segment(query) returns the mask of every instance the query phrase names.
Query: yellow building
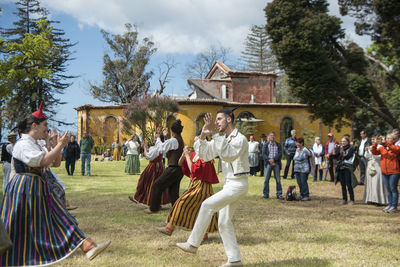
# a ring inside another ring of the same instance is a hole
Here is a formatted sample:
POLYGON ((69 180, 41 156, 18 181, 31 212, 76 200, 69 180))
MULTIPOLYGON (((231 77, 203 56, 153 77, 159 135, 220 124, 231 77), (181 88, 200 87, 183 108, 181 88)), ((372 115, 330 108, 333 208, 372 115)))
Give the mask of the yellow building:
MULTIPOLYGON (((257 140, 262 133, 267 134, 272 131, 276 133, 277 140, 283 143, 286 138, 290 135, 290 130, 296 129, 298 137, 306 134, 310 137, 321 136, 324 143, 327 139, 327 135, 332 129, 328 126, 324 125, 318 120, 312 122, 310 118, 311 114, 307 112, 306 105, 289 103, 247 104, 206 99, 182 99, 177 101, 179 105, 179 112, 169 115, 164 124, 170 126, 175 120, 180 119, 184 128, 182 134, 183 139, 186 145, 192 146, 194 136, 202 129, 204 113, 208 112, 216 114, 218 110, 227 108, 228 109, 241 105, 234 113, 236 120, 240 120, 249 125, 254 126, 253 133, 257 140)), ((88 131, 93 138, 96 144, 110 144, 117 138, 120 140, 130 137, 122 132, 122 120, 124 105, 108 106, 99 106, 85 105, 75 109, 78 111, 78 137, 79 139, 84 131, 88 131)), ((351 127, 344 127, 341 133, 335 133, 336 137, 340 136, 345 133, 351 134, 351 127)))
MULTIPOLYGON (((194 91, 186 98, 176 99, 179 105, 179 112, 169 115, 163 125, 170 126, 175 120, 180 119, 184 127, 182 136, 186 145, 192 146, 194 137, 201 129, 205 112, 215 113, 221 109, 231 109, 239 105, 241 106, 234 112, 236 119, 243 130, 251 130, 244 132, 248 137, 251 132, 258 141, 262 133, 267 134, 272 131, 276 133, 276 139, 282 143, 289 136, 292 129, 297 129, 297 136, 305 136, 309 146, 315 136, 320 136, 324 143, 327 139, 327 134, 331 131, 330 127, 324 125, 319 121, 311 121, 306 105, 294 103, 275 103, 276 95, 276 74, 271 72, 241 71, 233 70, 220 61, 216 61, 204 79, 189 79, 188 84, 194 91)), ((125 105, 107 106, 99 106, 85 105, 77 108, 78 114, 78 138, 82 136, 83 131, 88 131, 97 144, 111 144, 116 139, 129 138, 122 133, 122 118, 125 105)), ((352 134, 350 127, 343 127, 342 133, 352 134)), ((135 128, 130 134, 136 134, 135 128)))

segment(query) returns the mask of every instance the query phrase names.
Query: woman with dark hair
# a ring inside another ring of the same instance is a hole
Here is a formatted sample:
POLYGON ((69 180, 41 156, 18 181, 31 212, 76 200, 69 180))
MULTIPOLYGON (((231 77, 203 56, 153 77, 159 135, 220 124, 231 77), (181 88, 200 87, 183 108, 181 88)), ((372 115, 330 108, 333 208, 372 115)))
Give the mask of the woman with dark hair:
POLYGON ((300 189, 301 201, 307 201, 311 200, 309 196, 309 189, 307 181, 310 171, 310 166, 309 157, 311 156, 311 152, 304 146, 304 138, 300 137, 296 139, 296 144, 297 148, 295 154, 293 158, 294 166, 294 170, 296 177, 298 185, 300 189))
MULTIPOLYGON (((190 148, 185 147, 179 162, 182 167, 183 173, 191 179, 189 187, 179 198, 172 207, 167 218, 167 226, 158 229, 160 232, 167 235, 171 235, 177 225, 178 226, 192 230, 200 209, 200 207, 204 200, 213 195, 213 191, 212 184, 216 184, 219 183, 215 169, 213 160, 207 162, 201 159, 195 152, 191 152, 190 148)), ((218 218, 216 213, 215 213, 206 232, 214 232, 217 230, 218 218)), ((195 142, 199 139, 196 135, 195 142)), ((206 233, 204 239, 208 237, 206 233)))
POLYGON ((51 151, 47 152, 38 144, 38 140, 47 138, 48 134, 47 118, 42 112, 42 103, 39 110, 35 112, 28 118, 19 123, 18 127, 22 135, 20 139, 16 144, 13 151, 12 168, 12 178, 7 187, 1 203, 0 212, 2 221, 14 246, 0 256, 0 266, 45 265, 57 263, 72 254, 77 248, 81 248, 87 257, 91 260, 103 251, 109 246, 110 241, 98 245, 84 235, 78 226, 76 219, 70 214, 50 187, 46 175, 46 168, 51 165, 55 167, 60 166, 61 158, 61 151, 66 145, 68 141, 68 132, 61 136, 57 134, 55 144, 51 151))
MULTIPOLYGON (((175 201, 179 198, 179 192, 180 182, 183 176, 182 168, 178 163, 179 159, 183 152, 184 144, 181 134, 183 127, 180 120, 178 120, 172 124, 171 129, 171 133, 172 137, 169 139, 167 139, 163 142, 157 142, 156 146, 160 154, 162 153, 166 153, 168 161, 168 167, 164 171, 162 175, 154 182, 151 195, 150 202, 150 209, 146 212, 151 213, 158 212, 161 208, 161 202, 162 192, 168 189, 171 205, 174 205, 175 201)), ((164 132, 165 138, 168 134, 168 128, 164 132)))
POLYGON ((125 173, 131 174, 135 174, 140 173, 140 169, 139 152, 140 144, 138 143, 138 139, 136 135, 131 135, 131 136, 127 143, 126 142, 127 150, 126 160, 125 167, 125 173))
POLYGON ((388 193, 388 206, 382 210, 385 212, 392 213, 398 212, 397 205, 398 207, 398 183, 400 175, 399 156, 400 150, 399 146, 394 145, 394 138, 392 134, 388 134, 386 137, 386 141, 379 148, 378 145, 382 139, 378 137, 376 141, 375 139, 371 150, 372 154, 377 155, 381 155, 381 166, 382 178, 388 193))
MULTIPOLYGON (((164 136, 160 134, 157 128, 154 142, 155 146, 148 148, 147 143, 143 142, 142 146, 144 149, 143 153, 145 157, 149 162, 147 166, 141 174, 137 184, 135 196, 127 196, 130 200, 136 203, 140 203, 149 206, 150 204, 150 198, 154 182, 161 176, 164 170, 164 165, 162 161, 163 155, 157 148, 159 143, 164 142, 164 136)), ((161 197, 161 206, 170 202, 168 190, 164 190, 161 197)))
POLYGON ((354 205, 354 195, 352 179, 353 173, 353 167, 354 151, 354 147, 350 145, 350 139, 346 136, 342 137, 340 145, 336 152, 334 156, 337 159, 336 172, 337 177, 335 182, 340 181, 342 189, 342 197, 343 199, 341 203, 343 205, 347 204, 348 199, 347 196, 347 191, 348 190, 350 198, 349 205, 354 205))

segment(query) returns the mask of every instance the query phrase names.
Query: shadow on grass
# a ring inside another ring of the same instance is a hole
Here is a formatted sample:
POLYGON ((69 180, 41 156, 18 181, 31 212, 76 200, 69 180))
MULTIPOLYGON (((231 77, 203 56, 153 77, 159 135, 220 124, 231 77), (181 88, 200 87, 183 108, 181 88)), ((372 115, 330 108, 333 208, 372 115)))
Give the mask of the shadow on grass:
POLYGON ((273 267, 280 266, 296 266, 301 267, 299 266, 309 267, 316 266, 320 267, 327 266, 331 266, 331 263, 327 260, 315 258, 305 258, 307 259, 299 258, 291 258, 293 259, 285 260, 268 262, 264 261, 256 263, 248 264, 243 265, 248 267, 253 266, 273 267))

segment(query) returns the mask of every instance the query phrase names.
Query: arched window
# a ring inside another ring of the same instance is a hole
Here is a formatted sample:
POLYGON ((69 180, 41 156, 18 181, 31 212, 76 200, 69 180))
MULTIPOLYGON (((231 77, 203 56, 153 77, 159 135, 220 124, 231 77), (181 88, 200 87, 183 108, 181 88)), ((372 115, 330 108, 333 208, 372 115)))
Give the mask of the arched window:
POLYGON ((195 122, 196 124, 196 135, 199 135, 204 125, 204 118, 206 114, 207 113, 200 113, 196 118, 195 122))
POLYGON ((254 123, 263 120, 257 120, 254 115, 250 112, 248 111, 244 111, 240 113, 239 113, 237 117, 235 119, 235 126, 238 130, 240 132, 244 135, 248 136, 255 133, 255 127, 254 123))
POLYGON ((281 121, 280 128, 280 140, 282 145, 284 145, 285 140, 291 136, 290 131, 294 128, 294 124, 293 119, 289 116, 284 116, 281 121))
POLYGON ((80 137, 84 136, 83 135, 84 129, 83 120, 83 116, 81 116, 80 119, 80 137))
POLYGON ((118 118, 113 115, 108 115, 105 119, 103 126, 103 140, 104 144, 106 144, 110 145, 114 142, 116 138, 119 138, 119 129, 118 118))

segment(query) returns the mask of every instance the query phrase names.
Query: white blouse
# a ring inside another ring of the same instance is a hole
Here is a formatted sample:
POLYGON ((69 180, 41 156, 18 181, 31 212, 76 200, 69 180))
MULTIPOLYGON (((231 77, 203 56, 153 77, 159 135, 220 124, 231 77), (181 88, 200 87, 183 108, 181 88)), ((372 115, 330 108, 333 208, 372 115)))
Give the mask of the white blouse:
POLYGON ((257 153, 261 152, 259 150, 259 142, 255 141, 250 141, 249 144, 249 153, 257 153))
POLYGON ((38 141, 37 141, 27 134, 22 134, 21 138, 17 141, 15 145, 12 153, 13 157, 21 161, 30 167, 40 167, 40 163, 44 156, 47 152, 39 145, 38 141))
POLYGON ((128 151, 127 150, 127 155, 138 155, 138 149, 140 146, 138 142, 136 141, 132 141, 132 140, 126 143, 127 147, 128 151))

